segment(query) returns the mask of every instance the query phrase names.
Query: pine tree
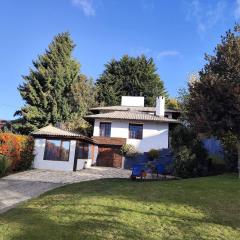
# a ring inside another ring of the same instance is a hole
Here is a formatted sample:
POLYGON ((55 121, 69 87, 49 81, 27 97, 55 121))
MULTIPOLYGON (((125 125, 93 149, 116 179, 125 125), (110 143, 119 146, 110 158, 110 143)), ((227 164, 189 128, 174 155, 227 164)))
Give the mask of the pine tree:
POLYGON ((73 98, 72 100, 74 108, 74 112, 69 120, 63 123, 64 127, 69 130, 78 132, 90 136, 92 132, 92 125, 87 122, 83 117, 87 115, 89 113, 89 109, 96 106, 96 91, 95 86, 92 79, 88 79, 85 75, 81 74, 80 75, 78 81, 73 84, 71 89, 73 98))
POLYGON ((22 124, 18 126, 20 132, 24 133, 28 133, 50 123, 55 124, 62 121, 67 121, 71 116, 71 114, 74 110, 74 105, 72 101, 73 98, 71 89, 73 84, 78 81, 80 69, 80 64, 71 56, 75 46, 68 32, 64 32, 55 36, 48 48, 43 55, 38 56, 37 60, 33 62, 33 68, 30 69, 29 75, 23 76, 24 82, 18 89, 25 103, 25 105, 14 114, 22 117, 22 124))
POLYGON ((164 85, 156 71, 157 70, 152 58, 148 58, 143 55, 139 57, 130 57, 125 55, 118 61, 114 59, 105 65, 105 69, 99 79, 97 79, 96 85, 98 89, 98 96, 97 98, 101 105, 119 105, 121 101, 121 96, 145 96, 145 106, 154 106, 156 96, 161 96, 159 95, 167 96, 164 85))

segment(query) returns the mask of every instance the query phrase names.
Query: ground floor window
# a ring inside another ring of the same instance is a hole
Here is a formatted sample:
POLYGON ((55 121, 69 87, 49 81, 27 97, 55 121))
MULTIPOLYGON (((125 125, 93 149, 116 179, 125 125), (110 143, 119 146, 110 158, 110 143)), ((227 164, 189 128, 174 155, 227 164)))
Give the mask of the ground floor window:
POLYGON ((78 143, 77 144, 77 152, 76 150, 77 157, 76 155, 77 159, 88 159, 89 149, 89 145, 88 143, 80 142, 78 143))
POLYGON ((69 159, 70 145, 70 141, 66 140, 58 140, 48 139, 46 140, 44 156, 44 160, 49 160, 64 161, 68 161, 69 159))

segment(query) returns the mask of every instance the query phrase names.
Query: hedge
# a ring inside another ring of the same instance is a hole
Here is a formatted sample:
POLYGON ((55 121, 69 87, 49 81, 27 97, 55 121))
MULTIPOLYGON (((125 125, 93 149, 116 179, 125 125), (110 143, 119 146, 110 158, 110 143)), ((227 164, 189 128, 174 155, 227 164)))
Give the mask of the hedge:
POLYGON ((11 133, 0 133, 0 154, 6 156, 7 158, 11 163, 10 171, 19 171, 28 169, 31 167, 34 156, 33 152, 34 150, 34 142, 33 138, 29 136, 19 135, 11 133))

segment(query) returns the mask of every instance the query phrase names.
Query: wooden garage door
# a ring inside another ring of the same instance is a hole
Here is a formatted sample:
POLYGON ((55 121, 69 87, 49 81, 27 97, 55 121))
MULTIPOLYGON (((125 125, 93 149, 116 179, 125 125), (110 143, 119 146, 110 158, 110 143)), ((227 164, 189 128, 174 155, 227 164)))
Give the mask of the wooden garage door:
POLYGON ((113 167, 120 168, 122 167, 122 156, 120 155, 119 154, 120 147, 112 146, 99 146, 98 153, 97 162, 97 166, 113 167))

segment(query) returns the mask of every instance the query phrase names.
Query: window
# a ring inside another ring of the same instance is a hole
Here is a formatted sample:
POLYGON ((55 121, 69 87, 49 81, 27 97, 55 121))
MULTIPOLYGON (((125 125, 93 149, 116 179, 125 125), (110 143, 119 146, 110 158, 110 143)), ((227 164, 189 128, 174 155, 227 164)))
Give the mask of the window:
POLYGON ((143 125, 141 124, 129 124, 129 138, 132 139, 142 139, 143 129, 143 125))
POLYGON ((100 125, 100 136, 109 137, 111 136, 111 123, 101 122, 100 125))
POLYGON ((89 149, 88 143, 79 142, 77 145, 77 149, 76 154, 77 155, 76 158, 79 159, 88 159, 88 155, 89 149))
POLYGON ((60 140, 46 140, 45 150, 44 155, 44 160, 49 160, 64 161, 68 161, 69 159, 69 153, 70 145, 70 141, 60 140))

